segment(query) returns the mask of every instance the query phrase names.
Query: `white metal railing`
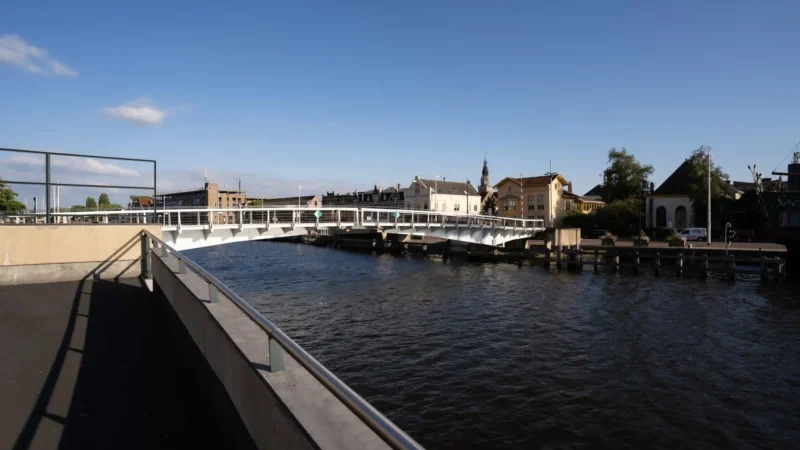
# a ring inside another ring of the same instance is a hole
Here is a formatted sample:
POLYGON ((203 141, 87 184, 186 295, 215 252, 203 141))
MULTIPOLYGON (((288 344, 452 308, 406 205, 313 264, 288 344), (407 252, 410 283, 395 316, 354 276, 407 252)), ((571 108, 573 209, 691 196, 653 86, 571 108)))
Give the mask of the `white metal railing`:
MULTIPOLYGON (((544 229, 544 221, 540 219, 524 219, 477 215, 467 213, 420 210, 395 210, 380 208, 315 207, 288 207, 252 208, 183 208, 151 210, 142 209, 115 211, 90 211, 50 213, 52 223, 93 223, 112 224, 135 223, 158 223, 167 228, 227 226, 231 225, 260 227, 281 226, 314 227, 434 227, 441 228, 482 227, 536 231, 544 229)), ((5 214, 0 216, 4 223, 41 223, 45 216, 43 212, 22 214, 5 214)))
POLYGON ((232 290, 196 263, 178 251, 169 247, 165 242, 147 231, 143 231, 141 245, 144 265, 143 276, 148 279, 153 279, 153 274, 150 255, 154 253, 161 257, 174 256, 178 262, 178 273, 183 274, 192 272, 208 283, 210 303, 218 303, 221 295, 225 297, 238 307, 268 334, 269 369, 272 373, 286 370, 282 353, 286 352, 315 378, 391 447, 395 449, 410 449, 421 450, 422 446, 360 396, 275 325, 232 290))

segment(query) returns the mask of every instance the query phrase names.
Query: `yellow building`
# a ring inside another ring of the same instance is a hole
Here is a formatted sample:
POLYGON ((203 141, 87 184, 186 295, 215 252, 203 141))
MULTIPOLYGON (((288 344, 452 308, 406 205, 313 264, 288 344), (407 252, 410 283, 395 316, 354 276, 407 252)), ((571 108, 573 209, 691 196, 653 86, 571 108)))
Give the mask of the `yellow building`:
POLYGON ((572 183, 567 181, 561 174, 554 173, 542 176, 521 178, 517 177, 509 177, 505 178, 495 185, 498 197, 498 216, 515 218, 540 219, 544 221, 545 226, 559 226, 563 217, 575 209, 587 213, 605 205, 602 201, 579 196, 572 193, 572 183))

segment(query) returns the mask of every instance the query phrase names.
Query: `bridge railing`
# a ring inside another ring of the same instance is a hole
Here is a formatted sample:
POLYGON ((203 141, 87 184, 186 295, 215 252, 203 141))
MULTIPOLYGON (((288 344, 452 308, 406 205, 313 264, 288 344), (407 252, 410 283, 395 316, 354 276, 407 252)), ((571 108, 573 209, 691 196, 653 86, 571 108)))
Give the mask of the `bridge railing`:
POLYGON ((171 248, 163 241, 147 231, 142 232, 142 247, 145 278, 152 279, 151 252, 163 257, 171 255, 178 260, 178 273, 185 274, 190 270, 208 284, 210 302, 218 303, 221 295, 230 300, 257 324, 268 336, 269 371, 276 372, 285 370, 283 352, 287 353, 304 368, 391 447, 395 449, 423 449, 420 445, 337 377, 286 334, 227 286, 196 263, 178 251, 171 248))
MULTIPOLYGON (((94 211, 50 213, 50 215, 58 218, 57 223, 96 223, 111 224, 134 223, 158 223, 165 227, 210 226, 229 225, 306 226, 372 226, 421 227, 430 226, 447 228, 452 227, 497 227, 527 230, 539 230, 544 228, 544 221, 539 219, 522 219, 468 214, 464 213, 417 210, 394 210, 374 208, 349 208, 327 207, 312 208, 300 207, 282 207, 278 208, 195 208, 167 209, 155 211, 143 209, 116 211, 94 211)), ((0 216, 5 223, 38 223, 45 213, 31 213, 0 216)))

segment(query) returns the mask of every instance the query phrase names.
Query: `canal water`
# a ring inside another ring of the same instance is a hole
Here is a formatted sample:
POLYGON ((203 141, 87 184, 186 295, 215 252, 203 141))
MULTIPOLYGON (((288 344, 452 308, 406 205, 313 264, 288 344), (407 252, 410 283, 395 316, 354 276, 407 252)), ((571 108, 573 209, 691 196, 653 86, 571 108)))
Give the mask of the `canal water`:
POLYGON ((236 291, 376 407, 429 449, 510 448, 800 448, 800 301, 796 285, 762 286, 756 281, 677 279, 666 274, 657 279, 650 274, 558 273, 537 267, 408 256, 376 255, 279 242, 250 242, 187 251, 188 255, 236 291))

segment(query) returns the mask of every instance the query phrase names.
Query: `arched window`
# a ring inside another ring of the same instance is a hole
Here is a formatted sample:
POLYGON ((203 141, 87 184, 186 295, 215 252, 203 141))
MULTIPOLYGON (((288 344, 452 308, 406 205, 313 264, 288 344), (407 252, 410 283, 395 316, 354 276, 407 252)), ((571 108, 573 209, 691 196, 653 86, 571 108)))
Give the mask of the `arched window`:
POLYGON ((666 221, 666 208, 663 206, 659 206, 656 210, 656 227, 659 228, 665 228, 667 224, 666 221))
POLYGON ((675 214, 675 227, 679 229, 686 228, 687 226, 687 218, 686 209, 683 205, 676 207, 675 214))

